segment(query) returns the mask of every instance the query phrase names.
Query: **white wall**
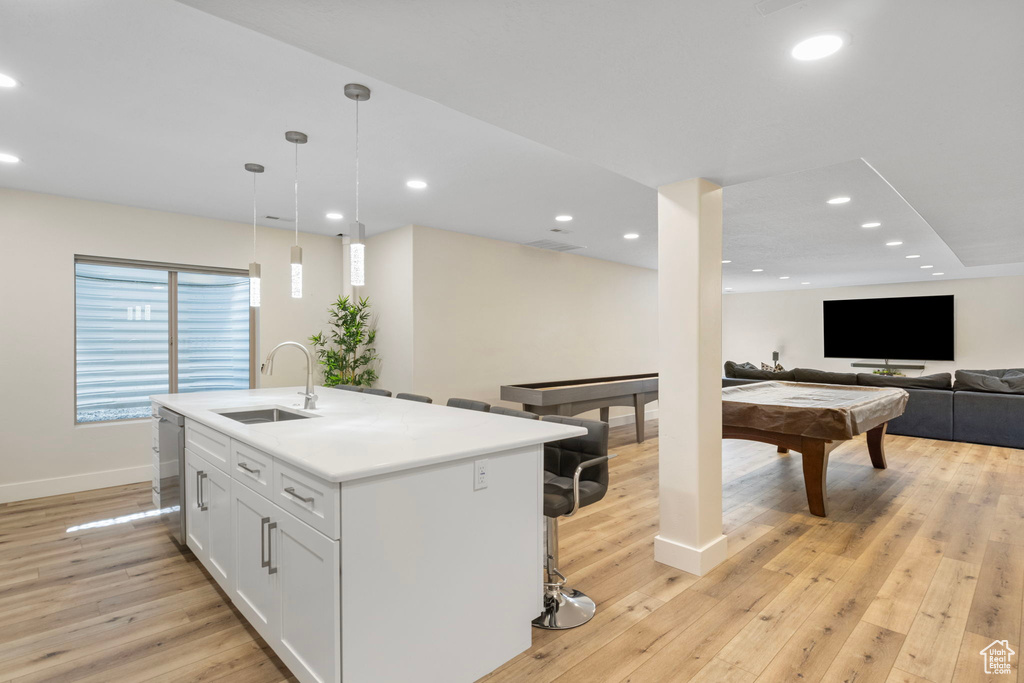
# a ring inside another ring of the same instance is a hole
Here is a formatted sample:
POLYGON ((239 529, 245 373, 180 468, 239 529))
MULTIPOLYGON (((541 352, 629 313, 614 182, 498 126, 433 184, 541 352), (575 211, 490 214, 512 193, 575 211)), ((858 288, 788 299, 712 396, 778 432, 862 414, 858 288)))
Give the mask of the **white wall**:
MULTIPOLYGON (((367 291, 380 313, 379 328, 383 388, 431 395, 439 403, 457 395, 499 404, 500 385, 657 371, 657 273, 653 270, 421 226, 411 226, 367 240, 367 291), (412 335, 401 316, 392 316, 395 294, 412 290, 412 335), (393 270, 383 282, 372 271, 371 253, 392 251, 395 255, 386 261, 393 270), (404 343, 400 352, 393 347, 385 351, 384 344, 404 343), (411 249, 412 269, 405 265, 411 249), (411 351, 411 374, 407 356, 411 351)), ((632 409, 614 408, 611 415, 629 415, 632 409)))
POLYGON ((367 240, 365 256, 366 286, 355 289, 355 297, 369 296, 374 319, 378 330, 376 348, 380 358, 378 387, 403 387, 395 391, 410 391, 413 384, 413 260, 413 226, 406 227, 382 233, 367 240))
MULTIPOLYGON (((770 362, 773 349, 782 352, 780 361, 786 368, 801 367, 848 372, 870 372, 870 370, 851 368, 849 359, 825 359, 823 349, 822 300, 832 299, 943 295, 955 295, 955 362, 928 362, 923 373, 950 372, 956 369, 1024 367, 1024 277, 1002 277, 778 292, 725 295, 723 303, 723 356, 725 360, 760 362, 770 362)), ((859 320, 850 324, 875 327, 881 335, 885 333, 885 321, 859 320)), ((923 374, 918 371, 904 371, 908 374, 923 374)))
MULTIPOLYGON (((0 266, 0 470, 0 502, 56 494, 150 479, 150 427, 149 420, 75 426, 74 417, 74 258, 76 254, 245 269, 252 256, 251 226, 247 225, 0 188, 0 236, 4 243, 0 266)), ((289 248, 294 237, 288 231, 260 228, 258 258, 262 265, 263 287, 259 342, 263 354, 279 342, 291 339, 306 343, 308 336, 324 326, 327 307, 341 291, 341 242, 338 238, 300 234, 300 244, 304 246, 304 298, 296 300, 289 297, 289 248)), ((282 353, 273 377, 263 378, 266 387, 304 384, 303 362, 299 353, 282 353)))

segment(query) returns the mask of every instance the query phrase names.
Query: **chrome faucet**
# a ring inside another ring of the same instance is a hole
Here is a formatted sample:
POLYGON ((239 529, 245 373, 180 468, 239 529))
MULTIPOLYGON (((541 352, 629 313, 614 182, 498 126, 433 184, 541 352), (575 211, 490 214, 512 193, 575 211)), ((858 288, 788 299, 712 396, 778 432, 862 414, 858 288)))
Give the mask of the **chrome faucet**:
POLYGON ((300 349, 305 355, 307 373, 306 388, 305 392, 298 392, 305 398, 304 405, 304 409, 309 410, 315 409, 318 397, 313 391, 313 358, 309 351, 304 345, 291 341, 286 341, 276 346, 268 355, 261 369, 262 374, 267 375, 271 375, 273 371, 273 360, 275 355, 282 347, 289 346, 294 346, 300 349))

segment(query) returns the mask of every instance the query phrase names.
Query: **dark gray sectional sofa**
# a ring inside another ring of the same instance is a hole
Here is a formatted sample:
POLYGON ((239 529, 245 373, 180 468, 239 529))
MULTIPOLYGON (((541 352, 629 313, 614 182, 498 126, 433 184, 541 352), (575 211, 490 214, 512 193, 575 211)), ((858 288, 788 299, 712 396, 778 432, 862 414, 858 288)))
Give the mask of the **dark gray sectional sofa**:
POLYGON ((892 434, 1024 449, 1024 370, 957 371, 955 384, 948 373, 917 378, 884 377, 866 373, 833 373, 815 370, 803 369, 774 373, 758 370, 749 365, 726 362, 723 387, 769 380, 899 387, 906 390, 910 396, 904 415, 889 422, 888 432, 892 434))

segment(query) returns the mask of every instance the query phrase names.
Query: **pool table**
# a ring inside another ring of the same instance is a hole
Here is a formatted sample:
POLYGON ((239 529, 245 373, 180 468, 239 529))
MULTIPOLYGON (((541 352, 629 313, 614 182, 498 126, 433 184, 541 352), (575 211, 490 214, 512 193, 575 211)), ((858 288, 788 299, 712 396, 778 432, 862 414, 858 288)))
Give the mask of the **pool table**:
POLYGON ((886 464, 883 441, 888 421, 902 415, 909 395, 904 389, 853 385, 836 385, 770 381, 724 388, 722 392, 723 438, 751 440, 776 445, 782 454, 791 450, 801 453, 805 486, 810 513, 824 518, 828 513, 826 480, 829 454, 841 442, 865 433, 870 460, 876 469, 886 469, 886 464))

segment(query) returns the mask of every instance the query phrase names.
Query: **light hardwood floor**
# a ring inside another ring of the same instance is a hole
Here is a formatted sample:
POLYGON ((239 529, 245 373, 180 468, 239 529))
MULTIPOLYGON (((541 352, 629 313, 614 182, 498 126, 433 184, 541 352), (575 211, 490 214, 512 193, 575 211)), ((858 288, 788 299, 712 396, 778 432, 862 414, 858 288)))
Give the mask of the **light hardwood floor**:
MULTIPOLYGON (((1011 675, 984 676, 980 649, 1003 638, 1019 653, 1024 595, 1024 451, 901 437, 887 437, 888 471, 873 470, 863 440, 849 441, 833 451, 829 473, 831 516, 822 520, 807 513, 798 456, 778 455, 773 446, 741 441, 724 441, 725 517, 730 559, 701 579, 653 562, 652 542, 658 527, 656 423, 646 444, 635 445, 631 427, 614 428, 610 491, 606 499, 562 523, 562 568, 571 582, 598 601, 599 613, 589 625, 566 632, 535 631, 533 648, 487 677, 485 681, 588 682, 882 681, 904 683, 989 680, 1006 683, 1017 681, 1016 657, 1011 675)), ((235 681, 251 683, 295 680, 230 606, 196 562, 178 552, 153 518, 68 533, 68 527, 149 509, 148 486, 136 485, 0 506, 0 681, 235 681)))

